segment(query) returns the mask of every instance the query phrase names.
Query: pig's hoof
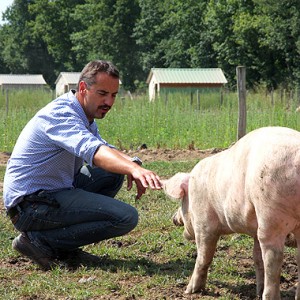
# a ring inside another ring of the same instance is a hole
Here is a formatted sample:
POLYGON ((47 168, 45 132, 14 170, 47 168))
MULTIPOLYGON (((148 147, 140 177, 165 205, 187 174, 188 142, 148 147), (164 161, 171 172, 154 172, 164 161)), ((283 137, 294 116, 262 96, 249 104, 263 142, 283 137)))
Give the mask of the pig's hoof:
POLYGON ((297 242, 293 233, 289 233, 286 238, 285 242, 285 246, 287 246, 293 248, 297 248, 297 242))
POLYGON ((184 293, 187 294, 191 294, 204 291, 204 287, 196 287, 192 285, 189 284, 186 289, 184 293))

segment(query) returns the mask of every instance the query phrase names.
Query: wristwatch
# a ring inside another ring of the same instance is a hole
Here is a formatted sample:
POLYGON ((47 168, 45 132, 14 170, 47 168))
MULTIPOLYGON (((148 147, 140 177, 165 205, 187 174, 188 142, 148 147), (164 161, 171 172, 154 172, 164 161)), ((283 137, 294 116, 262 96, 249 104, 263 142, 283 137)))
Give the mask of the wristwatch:
POLYGON ((131 158, 131 161, 138 164, 140 166, 142 166, 142 161, 139 157, 135 156, 136 157, 131 158))

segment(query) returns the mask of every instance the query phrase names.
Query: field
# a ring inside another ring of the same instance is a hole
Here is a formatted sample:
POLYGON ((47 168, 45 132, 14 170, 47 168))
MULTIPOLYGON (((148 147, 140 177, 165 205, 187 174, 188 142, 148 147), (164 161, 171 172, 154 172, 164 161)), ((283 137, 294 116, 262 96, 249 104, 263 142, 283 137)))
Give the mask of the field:
MULTIPOLYGON (((196 249, 194 244, 183 240, 182 229, 173 225, 171 219, 179 204, 169 199, 160 191, 149 191, 136 203, 134 199, 134 191, 127 192, 125 183, 118 198, 137 207, 140 215, 140 222, 136 229, 126 236, 87 246, 83 249, 98 257, 82 262, 71 261, 67 268, 57 268, 48 272, 42 272, 26 259, 11 249, 11 241, 17 234, 9 221, 1 203, 0 258, 1 298, 26 300, 37 299, 55 300, 60 299, 149 299, 255 299, 255 276, 252 258, 252 240, 248 237, 240 234, 221 238, 209 275, 207 289, 204 293, 189 296, 183 294, 194 266, 196 249)), ((225 148, 236 140, 237 109, 236 100, 233 95, 228 95, 221 106, 218 97, 203 100, 200 111, 192 104, 177 99, 177 105, 163 100, 155 104, 139 99, 135 102, 127 99, 120 101, 100 127, 106 139, 115 144, 132 156, 137 155, 144 159, 146 167, 155 171, 163 178, 167 178, 178 172, 188 172, 201 159, 225 148), (140 144, 147 144, 148 149, 136 150, 140 144)), ((46 94, 32 102, 33 95, 21 101, 19 94, 11 98, 8 113, 5 108, 5 101, 0 99, 2 118, 0 146, 0 178, 3 178, 7 159, 20 130, 39 107, 48 101, 50 97, 46 94)), ((292 99, 276 100, 275 105, 271 104, 267 97, 260 100, 257 95, 249 95, 248 130, 263 126, 279 125, 297 128, 299 118, 296 112, 297 101, 292 99)), ((294 289, 297 279, 297 271, 294 249, 286 248, 281 280, 282 299, 293 299, 294 289)))

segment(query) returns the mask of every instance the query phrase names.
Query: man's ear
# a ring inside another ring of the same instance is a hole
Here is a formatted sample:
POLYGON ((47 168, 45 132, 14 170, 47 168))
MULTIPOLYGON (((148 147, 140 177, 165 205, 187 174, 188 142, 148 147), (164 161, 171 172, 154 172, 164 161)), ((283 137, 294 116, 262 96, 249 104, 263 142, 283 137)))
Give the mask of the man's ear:
POLYGON ((79 91, 78 92, 82 94, 86 92, 87 88, 87 86, 85 82, 84 81, 80 81, 79 84, 79 91))

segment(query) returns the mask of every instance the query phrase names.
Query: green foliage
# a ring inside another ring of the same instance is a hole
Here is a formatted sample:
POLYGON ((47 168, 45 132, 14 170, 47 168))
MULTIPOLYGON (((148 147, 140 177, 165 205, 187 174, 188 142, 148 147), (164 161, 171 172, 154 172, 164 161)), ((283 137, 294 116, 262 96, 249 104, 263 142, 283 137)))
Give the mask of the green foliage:
POLYGON ((60 71, 79 71, 90 59, 108 59, 115 63, 121 71, 123 85, 126 90, 135 91, 146 79, 151 67, 218 67, 222 68, 228 80, 229 88, 235 88, 235 70, 238 65, 247 66, 247 85, 251 90, 263 84, 269 91, 281 87, 292 89, 300 85, 300 12, 300 5, 298 0, 271 1, 267 0, 188 0, 184 1, 176 0, 100 0, 71 0, 63 1, 33 0, 29 1, 15 0, 4 14, 5 24, 0 27, 0 73, 42 73, 52 88, 60 71))

